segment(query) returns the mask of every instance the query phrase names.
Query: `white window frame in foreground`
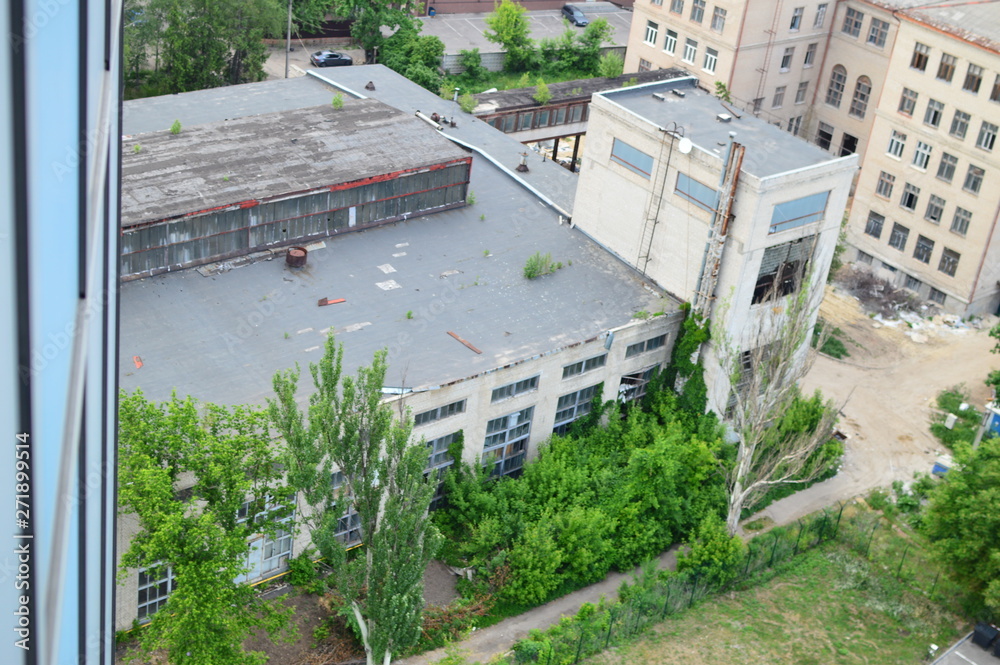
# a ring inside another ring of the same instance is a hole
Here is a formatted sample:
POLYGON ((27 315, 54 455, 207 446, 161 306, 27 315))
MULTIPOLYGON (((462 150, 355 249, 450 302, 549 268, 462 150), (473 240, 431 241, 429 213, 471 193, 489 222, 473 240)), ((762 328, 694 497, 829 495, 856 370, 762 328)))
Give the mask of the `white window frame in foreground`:
POLYGON ((539 382, 540 375, 534 375, 534 376, 504 385, 494 389, 491 394, 491 403, 496 403, 523 394, 537 390, 539 382))
POLYGON ((556 413, 554 421, 553 434, 565 435, 572 423, 590 412, 592 408, 592 402, 597 389, 602 384, 596 384, 562 396, 558 399, 556 413))
POLYGON ((531 407, 490 420, 487 424, 486 433, 482 456, 483 465, 489 467, 492 463, 491 476, 516 475, 523 469, 535 406, 531 407))
POLYGON ((682 61, 690 64, 694 64, 697 57, 698 44, 697 40, 687 38, 685 43, 682 61))
POLYGON ((638 371, 622 376, 618 391, 618 399, 622 402, 627 402, 641 399, 646 393, 648 385, 660 367, 659 363, 638 371))
POLYGON ((605 366, 608 354, 605 353, 563 366, 562 373, 562 379, 570 378, 605 366))
POLYGON ((710 73, 714 73, 716 69, 718 61, 718 51, 710 47, 706 47, 703 70, 710 73))
POLYGON ((653 21, 647 20, 645 31, 644 42, 649 45, 655 46, 658 38, 659 24, 653 21))

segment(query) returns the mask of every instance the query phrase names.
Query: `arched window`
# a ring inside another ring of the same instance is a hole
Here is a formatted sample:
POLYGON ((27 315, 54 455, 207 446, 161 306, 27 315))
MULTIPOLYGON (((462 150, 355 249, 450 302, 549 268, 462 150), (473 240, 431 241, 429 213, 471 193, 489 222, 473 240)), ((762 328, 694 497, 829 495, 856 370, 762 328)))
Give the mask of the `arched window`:
POLYGON ((847 75, 846 70, 843 66, 837 65, 833 69, 826 97, 826 103, 839 108, 842 100, 846 84, 847 75))
POLYGON ((858 118, 864 118, 871 93, 871 80, 867 77, 863 76, 858 78, 850 107, 849 114, 858 118))

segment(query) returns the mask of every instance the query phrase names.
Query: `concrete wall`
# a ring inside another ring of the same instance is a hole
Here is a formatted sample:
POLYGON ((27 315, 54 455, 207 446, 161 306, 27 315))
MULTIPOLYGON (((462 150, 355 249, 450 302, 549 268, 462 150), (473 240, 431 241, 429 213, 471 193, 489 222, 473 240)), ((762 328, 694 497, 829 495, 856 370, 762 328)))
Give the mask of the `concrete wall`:
MULTIPOLYGON (((527 452, 528 459, 536 457, 539 448, 552 434, 558 400, 562 396, 599 383, 604 383, 603 400, 617 399, 622 376, 667 363, 684 315, 676 310, 664 315, 635 320, 588 340, 552 350, 544 354, 421 392, 416 392, 388 399, 395 411, 398 402, 415 414, 466 399, 465 412, 414 428, 414 441, 431 440, 461 430, 464 435, 464 461, 474 464, 482 456, 488 421, 534 406, 527 452), (493 403, 491 397, 493 389, 534 376, 540 377, 537 389, 493 403), (604 366, 563 380, 563 367, 604 353, 608 356, 604 366), (628 345, 666 334, 668 338, 662 347, 626 359, 625 355, 628 345)), ((138 571, 130 571, 116 588, 117 594, 115 626, 118 630, 128 628, 136 616, 138 581, 138 571)), ((117 539, 119 557, 127 549, 138 528, 135 516, 123 516, 119 521, 117 539)), ((308 533, 297 535, 293 545, 292 557, 309 546, 308 533)))

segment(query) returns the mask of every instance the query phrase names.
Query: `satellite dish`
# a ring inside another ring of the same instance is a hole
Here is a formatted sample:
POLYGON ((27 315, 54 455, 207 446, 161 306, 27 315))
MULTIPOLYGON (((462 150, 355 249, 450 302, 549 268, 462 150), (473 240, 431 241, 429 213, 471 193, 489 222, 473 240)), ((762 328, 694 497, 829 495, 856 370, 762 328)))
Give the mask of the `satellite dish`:
POLYGON ((687 137, 683 137, 680 141, 678 147, 679 151, 683 154, 689 154, 693 148, 693 144, 691 140, 687 137))

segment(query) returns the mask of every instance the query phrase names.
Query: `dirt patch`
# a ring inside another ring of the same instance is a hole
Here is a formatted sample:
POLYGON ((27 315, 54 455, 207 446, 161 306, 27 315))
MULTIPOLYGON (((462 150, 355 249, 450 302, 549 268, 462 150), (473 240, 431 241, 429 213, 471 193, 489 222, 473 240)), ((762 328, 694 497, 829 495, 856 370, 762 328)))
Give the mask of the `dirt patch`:
POLYGON ((429 563, 424 575, 424 598, 426 606, 446 606, 459 596, 456 590, 457 578, 443 562, 434 560, 429 563))

